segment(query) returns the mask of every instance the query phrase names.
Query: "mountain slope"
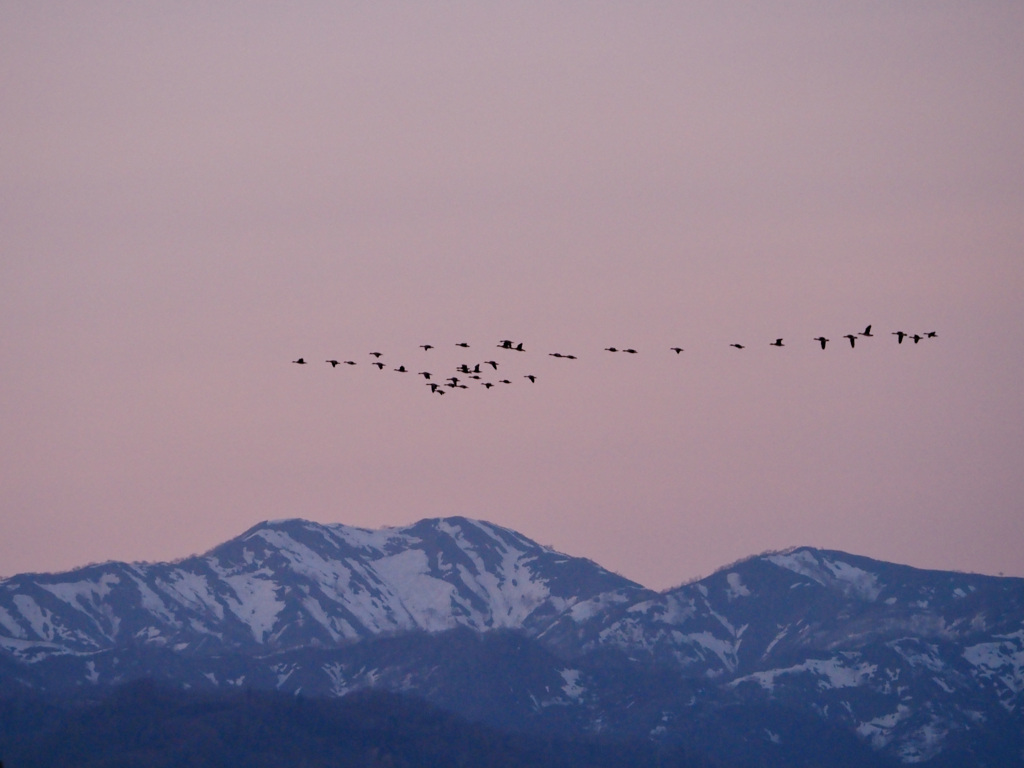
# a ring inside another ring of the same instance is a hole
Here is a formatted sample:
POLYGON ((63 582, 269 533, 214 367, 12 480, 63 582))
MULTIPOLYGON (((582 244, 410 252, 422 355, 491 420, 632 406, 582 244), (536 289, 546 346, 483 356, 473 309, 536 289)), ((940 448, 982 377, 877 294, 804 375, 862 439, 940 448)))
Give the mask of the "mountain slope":
POLYGON ((580 603, 621 601, 645 589, 582 558, 572 558, 542 547, 509 529, 463 518, 425 520, 405 528, 370 530, 292 520, 263 523, 204 555, 169 564, 105 563, 62 574, 25 574, 0 582, 0 643, 8 652, 26 661, 56 654, 92 653, 134 643, 171 648, 178 652, 265 651, 299 647, 329 647, 383 634, 416 630, 435 632, 462 626, 481 631, 509 627, 536 633, 580 603))
POLYGON ((291 520, 263 523, 203 555, 165 564, 100 564, 64 574, 25 574, 0 582, 0 691, 31 689, 67 695, 147 677, 196 691, 245 687, 332 698, 367 688, 409 693, 467 717, 506 729, 605 735, 699 748, 730 765, 846 764, 1024 765, 1024 580, 916 569, 833 551, 802 548, 745 559, 702 580, 657 594, 585 560, 557 553, 499 525, 450 517, 377 531, 291 520))

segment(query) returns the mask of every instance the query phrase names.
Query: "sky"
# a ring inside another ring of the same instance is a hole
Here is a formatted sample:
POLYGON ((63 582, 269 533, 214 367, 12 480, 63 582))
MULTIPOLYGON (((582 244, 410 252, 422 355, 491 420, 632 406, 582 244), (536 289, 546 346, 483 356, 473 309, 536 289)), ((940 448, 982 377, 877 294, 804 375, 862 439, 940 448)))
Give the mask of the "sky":
POLYGON ((760 552, 807 544, 925 568, 1024 576, 1024 3, 1008 2, 544 2, 0 3, 0 575, 70 569, 90 562, 170 560, 205 551, 263 520, 293 517, 379 529, 452 514, 487 520, 661 590, 760 552), (419 371, 468 385, 433 394, 419 371), (455 372, 490 359, 480 381, 455 372), (894 330, 937 336, 897 344, 894 330))

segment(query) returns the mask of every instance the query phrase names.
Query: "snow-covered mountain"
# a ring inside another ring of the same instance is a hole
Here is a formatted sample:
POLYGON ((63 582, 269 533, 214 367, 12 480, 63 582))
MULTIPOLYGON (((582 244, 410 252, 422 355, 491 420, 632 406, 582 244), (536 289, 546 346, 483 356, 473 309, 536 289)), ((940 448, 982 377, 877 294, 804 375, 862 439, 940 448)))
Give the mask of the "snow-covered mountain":
POLYGON ((515 532, 488 523, 455 517, 426 520, 405 528, 370 530, 340 525, 323 525, 297 519, 262 523, 204 555, 172 563, 105 563, 62 574, 24 574, 0 583, 0 646, 17 658, 28 661, 52 655, 92 653, 135 643, 202 653, 233 651, 262 653, 300 647, 330 647, 376 636, 416 630, 437 632, 463 626, 479 631, 510 627, 536 634, 563 615, 593 610, 594 605, 628 601, 644 588, 583 559, 569 557, 538 545, 515 532))
POLYGON ((802 548, 750 558, 699 581, 657 594, 583 559, 566 556, 494 524, 455 517, 426 520, 405 528, 370 530, 292 520, 263 523, 202 556, 164 564, 106 563, 62 574, 23 574, 0 582, 0 688, 23 687, 52 692, 91 690, 140 677, 154 677, 184 687, 248 686, 332 696, 371 686, 412 693, 464 714, 505 727, 608 733, 695 745, 730 764, 841 764, 1024 765, 1024 580, 915 569, 837 552, 802 548))

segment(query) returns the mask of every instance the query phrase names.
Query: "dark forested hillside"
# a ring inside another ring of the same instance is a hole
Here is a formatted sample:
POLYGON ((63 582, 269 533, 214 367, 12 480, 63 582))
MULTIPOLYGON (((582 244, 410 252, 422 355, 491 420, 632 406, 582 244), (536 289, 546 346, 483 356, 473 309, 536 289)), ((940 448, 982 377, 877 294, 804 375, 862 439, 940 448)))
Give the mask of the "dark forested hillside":
POLYGON ((195 768, 200 767, 265 768, 291 766, 306 768, 451 768, 457 766, 480 768, 618 768, 622 766, 674 768, 713 768, 714 763, 688 755, 678 748, 657 747, 648 743, 504 733, 443 712, 418 699, 380 691, 362 691, 337 699, 306 698, 267 692, 194 693, 162 687, 146 680, 117 688, 100 700, 56 705, 24 693, 0 698, 0 758, 6 768, 47 768, 72 765, 81 768, 195 768))

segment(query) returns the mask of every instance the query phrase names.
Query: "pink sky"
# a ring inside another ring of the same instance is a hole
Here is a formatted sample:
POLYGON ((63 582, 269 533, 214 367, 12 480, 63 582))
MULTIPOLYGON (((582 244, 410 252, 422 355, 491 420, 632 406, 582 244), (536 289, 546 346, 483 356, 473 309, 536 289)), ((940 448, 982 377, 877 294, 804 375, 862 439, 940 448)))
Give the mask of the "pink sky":
POLYGON ((0 572, 66 569, 96 560, 165 560, 205 550, 266 518, 296 517, 376 528, 447 514, 487 519, 661 589, 763 550, 807 543, 922 567, 1024 575, 1024 4, 1016 3, 519 3, 81 4, 17 2, 0 5, 0 572), (494 358, 514 383, 433 396, 412 373, 494 358), (936 340, 898 345, 891 331, 938 331, 936 340), (876 335, 850 350, 842 336, 871 324, 876 335), (493 348, 504 337, 526 343, 522 355, 493 348), (371 350, 385 352, 385 372, 369 367, 371 350), (637 347, 634 357, 602 351, 607 345, 637 347), (823 353, 812 339, 822 334, 834 340, 823 353), (357 360, 332 371, 324 359, 357 360))

